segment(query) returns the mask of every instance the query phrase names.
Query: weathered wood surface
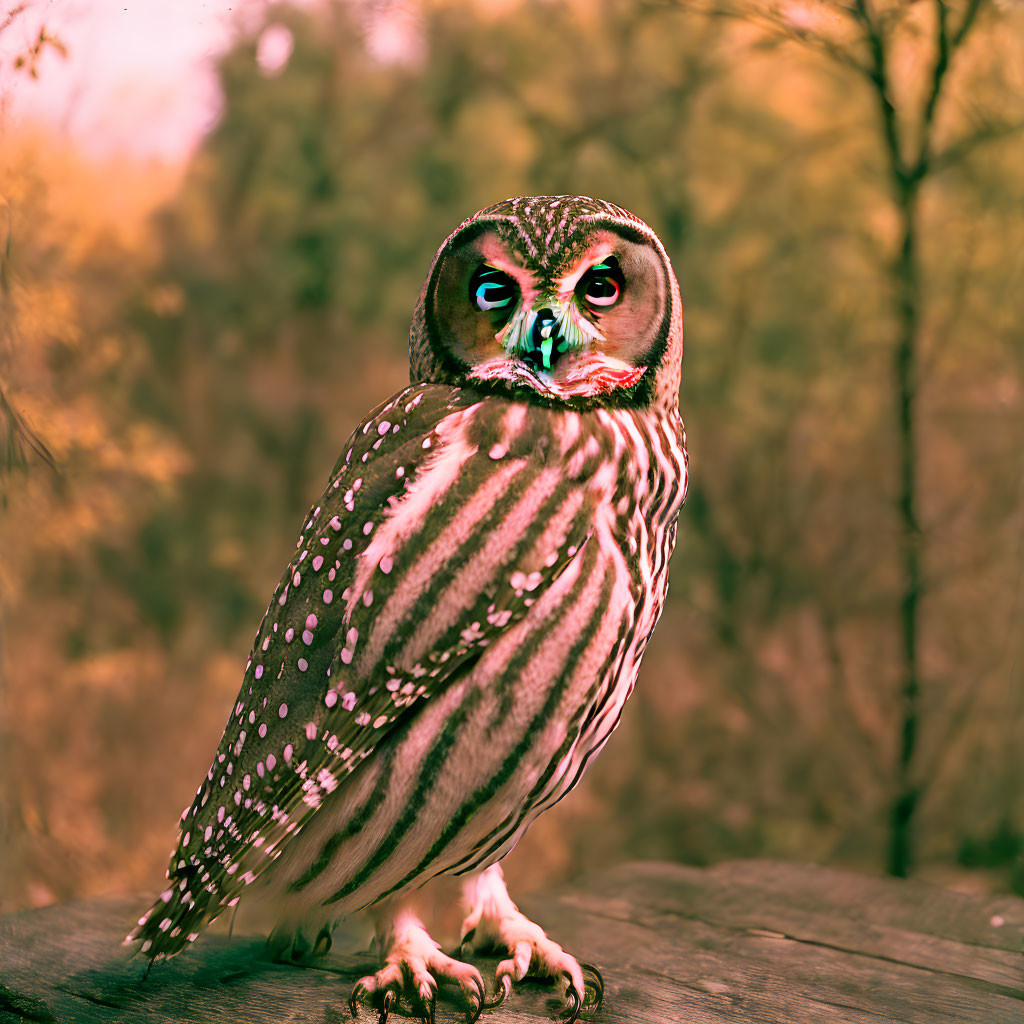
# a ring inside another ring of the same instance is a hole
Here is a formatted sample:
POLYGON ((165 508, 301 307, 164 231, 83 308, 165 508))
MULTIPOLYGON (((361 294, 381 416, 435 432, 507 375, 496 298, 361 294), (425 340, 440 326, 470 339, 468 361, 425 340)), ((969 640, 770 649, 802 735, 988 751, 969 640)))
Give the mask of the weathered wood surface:
MULTIPOLYGON (((703 870, 662 863, 629 864, 568 887, 522 900, 522 905, 576 956, 601 966, 606 984, 605 1007, 590 1018, 596 1022, 731 1024, 881 1024, 1024 1024, 1024 900, 1007 897, 980 900, 921 885, 799 865, 746 860, 703 870)), ((0 919, 0 1022, 195 1022, 199 1024, 328 1023, 349 1021, 346 1003, 351 984, 373 964, 366 953, 344 954, 345 935, 339 934, 322 970, 270 963, 261 937, 208 934, 178 958, 154 969, 144 984, 140 962, 128 960, 119 940, 145 901, 120 899, 44 909, 0 919)), ((552 987, 536 982, 515 993, 509 1003, 481 1018, 491 1024, 520 1024, 548 1020, 558 1008, 552 987)), ((457 995, 443 990, 438 1022, 462 1020, 457 995)), ((477 961, 484 971, 493 961, 477 961)))

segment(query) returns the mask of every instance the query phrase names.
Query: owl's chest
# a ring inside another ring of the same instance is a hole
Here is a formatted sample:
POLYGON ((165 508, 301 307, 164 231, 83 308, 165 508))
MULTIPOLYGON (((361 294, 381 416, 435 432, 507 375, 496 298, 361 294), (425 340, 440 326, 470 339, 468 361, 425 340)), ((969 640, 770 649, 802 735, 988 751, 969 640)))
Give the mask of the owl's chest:
POLYGON ((540 524, 533 516, 519 525, 523 535, 538 531, 545 539, 516 566, 528 573, 549 564, 562 540, 581 558, 584 540, 616 581, 610 602, 632 624, 657 618, 667 585, 667 566, 675 536, 674 525, 686 491, 686 460, 681 423, 677 412, 615 408, 577 412, 489 400, 477 407, 467 432, 467 448, 514 461, 527 473, 545 479, 553 489, 553 512, 540 524), (563 531, 575 538, 562 537, 554 521, 567 512, 573 522, 563 531))
POLYGON ((668 561, 674 547, 676 522, 685 496, 687 481, 687 460, 679 417, 660 417, 623 411, 600 413, 599 424, 605 436, 603 446, 607 460, 606 480, 610 485, 601 492, 612 541, 625 561, 635 599, 645 595, 656 597, 659 610, 667 584, 668 561))

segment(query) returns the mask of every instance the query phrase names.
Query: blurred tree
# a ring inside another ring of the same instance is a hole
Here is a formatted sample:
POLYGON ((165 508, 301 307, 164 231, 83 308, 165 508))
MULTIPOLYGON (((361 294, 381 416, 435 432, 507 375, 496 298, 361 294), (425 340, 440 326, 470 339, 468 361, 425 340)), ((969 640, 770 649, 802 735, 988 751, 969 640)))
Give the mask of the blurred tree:
POLYGON ((922 528, 920 509, 920 450, 917 406, 921 383, 919 366, 926 322, 921 245, 921 190, 933 178, 963 160, 979 146, 1019 132, 1024 126, 1020 108, 1007 117, 1000 111, 971 111, 973 123, 939 140, 935 122, 948 92, 950 66, 988 4, 985 0, 968 0, 957 10, 943 0, 924 5, 898 0, 877 4, 862 0, 845 3, 732 4, 717 0, 706 8, 685 5, 708 13, 741 19, 757 25, 766 41, 792 41, 814 50, 860 78, 877 110, 877 130, 888 173, 888 185, 896 218, 894 254, 886 267, 895 324, 893 386, 897 442, 900 581, 898 607, 902 665, 900 685, 899 740, 887 859, 889 872, 905 877, 914 863, 913 822, 929 774, 917 763, 922 702, 920 607, 926 592, 927 531, 922 528))
MULTIPOLYGON (((57 468, 51 454, 43 441, 11 404, 7 396, 3 379, 0 375, 0 477, 14 468, 27 468, 30 452, 53 469, 57 468)), ((13 219, 9 201, 0 193, 0 333, 0 352, 10 348, 10 341, 7 336, 14 328, 14 320, 10 308, 10 294, 11 284, 8 270, 13 242, 13 219)), ((31 44, 21 51, 12 50, 9 59, 13 71, 26 70, 34 78, 38 77, 38 59, 45 48, 53 48, 62 56, 66 56, 66 49, 62 41, 48 30, 44 24, 31 44)), ((0 44, 11 38, 11 30, 32 7, 30 3, 23 3, 5 10, 0 9, 0 44)), ((3 66, 5 59, 0 57, 0 71, 6 70, 3 66)), ((6 500, 6 491, 0 493, 0 500, 6 500)))
MULTIPOLYGON (((66 57, 66 47, 62 40, 43 23, 28 43, 12 50, 0 58, 0 71, 5 70, 3 66, 9 59, 12 70, 24 71, 33 78, 37 78, 40 57, 48 48, 66 57)), ((0 7, 0 45, 12 37, 11 28, 25 21, 25 15, 32 11, 34 4, 29 1, 9 7, 0 7)))

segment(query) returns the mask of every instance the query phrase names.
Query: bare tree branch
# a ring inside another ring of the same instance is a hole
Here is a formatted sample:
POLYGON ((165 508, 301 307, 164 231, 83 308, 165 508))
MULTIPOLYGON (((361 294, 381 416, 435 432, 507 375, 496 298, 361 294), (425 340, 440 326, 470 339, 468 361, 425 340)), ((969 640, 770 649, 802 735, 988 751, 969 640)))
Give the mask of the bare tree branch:
MULTIPOLYGON (((35 40, 29 45, 25 51, 16 55, 12 62, 15 70, 27 69, 31 77, 38 78, 38 63, 42 53, 48 47, 55 49, 63 57, 67 57, 67 47, 59 37, 49 32, 44 23, 40 28, 35 40)), ((22 3, 9 10, 0 24, 0 35, 31 7, 31 3, 22 3)))
POLYGON ((669 5, 675 8, 710 17, 726 18, 754 24, 771 35, 775 41, 796 43, 828 57, 837 63, 849 68, 866 77, 870 76, 870 69, 838 41, 808 28, 794 24, 780 12, 774 9, 764 10, 755 8, 735 7, 720 3, 709 4, 682 0, 670 0, 669 5))
POLYGON ((961 162, 981 145, 1008 137, 1024 130, 1024 119, 1016 121, 1000 122, 986 124, 952 143, 943 150, 933 155, 928 162, 929 169, 933 171, 944 170, 961 162))
POLYGON ((936 56, 929 89, 922 114, 918 153, 912 172, 915 178, 920 179, 927 174, 932 157, 931 150, 931 136, 936 111, 953 55, 963 44, 976 19, 984 0, 970 0, 960 26, 950 39, 949 32, 949 14, 946 0, 935 0, 936 14, 936 56))
POLYGON ((967 9, 959 29, 955 32, 951 42, 951 51, 954 52, 959 48, 973 25, 985 0, 969 0, 967 9))
POLYGON ((0 387, 0 432, 2 432, 2 450, 0 450, 0 476, 16 468, 27 468, 29 452, 33 453, 55 473, 59 475, 60 471, 56 460, 42 439, 26 423, 23 418, 9 402, 2 387, 0 387))
POLYGON ((883 31, 868 5, 867 0, 854 0, 854 17, 861 26, 871 58, 871 66, 868 76, 873 88, 881 116, 886 149, 898 195, 908 188, 909 178, 902 151, 900 126, 896 109, 892 100, 888 68, 888 55, 886 39, 883 31))
POLYGON ((936 57, 931 82, 922 117, 921 137, 919 143, 919 150, 914 170, 917 177, 921 177, 924 173, 928 155, 931 130, 943 83, 949 64, 951 50, 948 32, 948 10, 945 0, 935 0, 936 22, 936 57))

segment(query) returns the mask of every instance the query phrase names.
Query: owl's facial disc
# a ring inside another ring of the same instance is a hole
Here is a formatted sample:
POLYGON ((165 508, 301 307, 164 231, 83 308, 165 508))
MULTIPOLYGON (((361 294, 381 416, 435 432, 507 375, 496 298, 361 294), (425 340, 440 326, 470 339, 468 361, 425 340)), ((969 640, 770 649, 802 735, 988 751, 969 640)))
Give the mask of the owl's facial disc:
POLYGON ((458 241, 444 257, 435 276, 428 307, 434 341, 457 360, 468 379, 506 382, 517 389, 525 387, 555 399, 594 397, 634 386, 648 369, 648 358, 665 326, 663 312, 667 280, 661 261, 651 247, 606 229, 597 228, 556 266, 527 265, 494 229, 480 231, 458 241))

